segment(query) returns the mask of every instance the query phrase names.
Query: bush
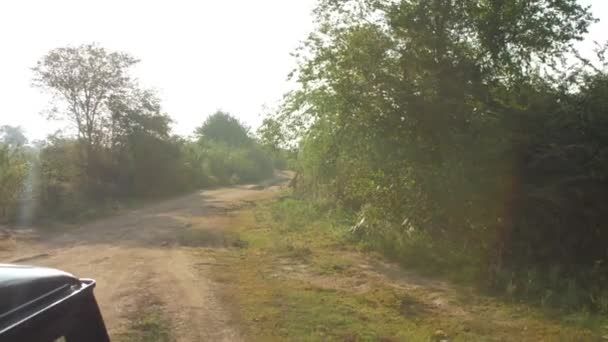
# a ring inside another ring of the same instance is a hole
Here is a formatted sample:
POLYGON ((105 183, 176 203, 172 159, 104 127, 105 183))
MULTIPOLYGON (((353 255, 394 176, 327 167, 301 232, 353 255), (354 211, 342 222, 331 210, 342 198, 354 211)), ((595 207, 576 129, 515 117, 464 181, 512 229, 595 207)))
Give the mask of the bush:
POLYGON ((363 243, 411 266, 443 274, 465 269, 465 278, 483 278, 486 286, 514 296, 544 297, 544 302, 571 308, 602 296, 588 284, 608 284, 594 269, 597 263, 608 264, 606 220, 608 216, 608 128, 606 97, 608 82, 604 51, 598 51, 598 63, 585 60, 563 68, 555 61, 570 58, 572 42, 583 37, 593 20, 590 10, 572 0, 548 2, 546 7, 516 0, 518 11, 507 11, 501 2, 432 2, 421 0, 383 2, 381 6, 354 0, 318 6, 319 30, 303 45, 302 61, 295 73, 301 87, 286 97, 281 111, 265 121, 264 136, 268 142, 290 142, 291 137, 299 138, 296 191, 312 198, 327 198, 360 214, 355 233, 363 243), (535 41, 507 37, 495 27, 526 27, 535 41), (526 284, 528 269, 534 269, 533 284, 526 284), (543 25, 532 24, 531 18, 542 18, 543 25))
POLYGON ((205 146, 201 147, 203 158, 201 172, 206 174, 211 178, 216 180, 218 184, 233 184, 243 182, 253 182, 265 179, 271 177, 273 173, 273 166, 271 157, 258 147, 254 146, 243 148, 230 147, 224 144, 213 143, 209 143, 205 146))
POLYGON ((283 222, 283 226, 288 228, 290 230, 299 230, 306 227, 313 222, 319 219, 322 214, 322 211, 316 203, 288 198, 273 205, 271 209, 271 214, 274 221, 283 222))

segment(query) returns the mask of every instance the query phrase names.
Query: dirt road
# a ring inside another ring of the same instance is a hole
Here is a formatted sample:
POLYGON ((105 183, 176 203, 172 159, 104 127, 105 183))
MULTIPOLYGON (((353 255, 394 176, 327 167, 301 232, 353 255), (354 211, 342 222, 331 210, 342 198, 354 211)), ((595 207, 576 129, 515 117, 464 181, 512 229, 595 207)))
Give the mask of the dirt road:
MULTIPOLYGON (((179 341, 242 341, 241 332, 221 299, 221 285, 214 283, 209 275, 218 269, 212 268, 215 252, 225 248, 237 248, 239 244, 223 234, 223 229, 234 223, 231 210, 248 205, 252 201, 273 196, 279 190, 279 184, 272 186, 242 186, 201 191, 86 224, 74 229, 60 233, 36 233, 39 229, 30 234, 17 235, 16 242, 0 253, 0 262, 42 265, 62 269, 78 276, 94 278, 97 282, 96 294, 111 335, 118 340, 123 339, 134 319, 152 307, 159 308, 170 326, 172 339, 179 341)), ((278 183, 288 179, 288 174, 279 174, 278 183)))

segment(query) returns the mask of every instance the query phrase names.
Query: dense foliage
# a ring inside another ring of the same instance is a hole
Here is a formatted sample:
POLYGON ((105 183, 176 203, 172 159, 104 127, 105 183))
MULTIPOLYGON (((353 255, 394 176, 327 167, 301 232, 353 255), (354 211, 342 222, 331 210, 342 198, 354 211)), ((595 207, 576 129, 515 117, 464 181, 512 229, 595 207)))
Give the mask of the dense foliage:
POLYGON ((357 212, 360 217, 352 232, 361 240, 405 262, 435 269, 457 268, 495 289, 549 303, 586 306, 608 311, 608 284, 606 212, 608 151, 606 109, 608 82, 601 57, 595 64, 572 53, 572 42, 582 39, 593 19, 588 10, 572 0, 543 1, 363 0, 338 1, 326 0, 316 10, 318 27, 299 51, 301 63, 295 74, 301 88, 288 96, 283 109, 267 121, 267 130, 287 140, 297 138, 300 142, 296 188, 303 194, 332 198, 338 203, 357 212))
POLYGON ((271 154, 266 152, 261 145, 254 140, 245 125, 241 123, 235 118, 224 112, 219 111, 209 117, 205 121, 195 132, 198 148, 206 156, 206 160, 203 164, 207 174, 212 175, 214 182, 234 184, 242 181, 249 182, 266 178, 273 173, 275 163, 271 154))
POLYGON ((230 114, 219 112, 209 117, 195 132, 196 139, 188 140, 171 134, 171 119, 162 110, 160 102, 153 91, 142 89, 130 76, 130 68, 138 61, 127 54, 109 51, 96 45, 84 45, 76 47, 54 49, 43 57, 34 69, 35 84, 54 96, 50 119, 59 118, 71 124, 63 133, 59 132, 43 140, 29 144, 20 128, 8 126, 0 127, 0 222, 28 223, 43 217, 72 218, 105 208, 112 208, 122 201, 131 198, 167 195, 202 187, 260 180, 271 176, 278 159, 264 148, 242 123, 230 114))

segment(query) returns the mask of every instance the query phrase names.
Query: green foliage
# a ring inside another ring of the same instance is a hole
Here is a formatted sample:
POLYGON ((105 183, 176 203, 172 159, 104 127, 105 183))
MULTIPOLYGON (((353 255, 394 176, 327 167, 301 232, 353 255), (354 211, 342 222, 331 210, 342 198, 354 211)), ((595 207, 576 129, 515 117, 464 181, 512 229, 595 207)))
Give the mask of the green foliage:
POLYGON ((254 182, 270 177, 274 171, 274 161, 271 153, 265 151, 255 139, 249 135, 248 129, 233 116, 222 112, 217 112, 205 120, 202 126, 198 127, 195 132, 198 141, 189 145, 189 152, 190 164, 200 173, 207 174, 207 182, 211 184, 234 184, 244 182, 254 182))
POLYGON ((188 149, 187 164, 194 168, 195 177, 199 179, 204 183, 208 185, 218 185, 235 184, 243 182, 254 182, 271 177, 274 171, 272 158, 267 154, 258 146, 253 144, 247 147, 238 148, 219 143, 209 142, 203 145, 199 143, 190 143, 188 149))
POLYGON ((141 88, 130 75, 130 68, 138 61, 128 54, 110 51, 94 44, 54 49, 41 58, 33 70, 36 85, 54 94, 54 111, 50 118, 61 118, 71 123, 76 130, 73 134, 55 134, 30 146, 19 127, 0 126, 0 220, 26 224, 37 218, 77 219, 92 216, 119 206, 119 202, 134 198, 162 196, 209 186, 258 181, 272 176, 280 155, 264 148, 249 134, 249 130, 233 116, 220 112, 213 114, 196 131, 197 141, 192 141, 171 135, 171 119, 162 109, 160 101, 153 91, 141 88))
POLYGON ((25 136, 21 127, 17 127, 6 125, 0 127, 0 138, 3 144, 10 146, 14 148, 18 147, 22 147, 27 144, 27 139, 25 136))
POLYGON ((560 63, 573 55, 570 45, 583 37, 593 19, 589 11, 574 0, 546 1, 406 1, 354 0, 338 2, 321 1, 316 11, 318 28, 302 46, 300 66, 295 74, 301 88, 287 96, 282 110, 269 118, 264 133, 268 142, 295 139, 299 141, 296 191, 318 198, 329 198, 359 213, 358 223, 353 230, 357 238, 405 263, 436 271, 465 268, 463 279, 482 278, 486 286, 528 298, 549 293, 561 300, 556 305, 600 308, 589 299, 599 292, 590 284, 599 282, 598 289, 608 285, 593 269, 603 269, 608 256, 602 244, 608 231, 602 228, 606 218, 606 131, 605 111, 606 73, 585 61, 575 67, 560 68, 560 63), (539 286, 524 287, 526 269, 537 269, 539 286), (569 280, 565 282, 551 282, 552 276, 569 280))
POLYGON ((195 136, 202 142, 210 142, 224 144, 231 147, 243 147, 251 145, 253 142, 249 135, 248 129, 232 115, 221 111, 220 110, 207 118, 203 124, 195 130, 195 136))
POLYGON ((227 271, 214 273, 215 280, 232 285, 227 289, 235 302, 249 338, 262 341, 307 340, 340 341, 436 341, 446 339, 453 341, 526 340, 574 341, 591 340, 604 334, 605 318, 582 311, 566 317, 567 322, 557 318, 552 310, 539 310, 512 300, 501 300, 475 294, 470 287, 452 286, 407 270, 400 270, 376 255, 359 253, 355 244, 348 240, 346 233, 353 224, 353 217, 333 204, 281 194, 278 200, 264 201, 235 214, 241 224, 231 226, 250 244, 246 250, 229 250, 223 254, 215 254, 227 271), (301 226, 293 230, 293 216, 300 217, 301 226))
MULTIPOLYGON (((139 91, 129 75, 129 69, 138 61, 126 53, 109 51, 94 44, 87 44, 78 46, 53 49, 41 58, 33 69, 35 85, 53 94, 55 111, 48 118, 62 118, 72 123, 77 130, 82 166, 87 176, 87 188, 92 193, 98 190, 102 175, 97 174, 103 161, 104 149, 113 142, 114 134, 117 129, 117 122, 122 113, 116 113, 114 102, 129 103, 133 94, 139 91)), ((122 109, 132 106, 126 104, 122 109)))
POLYGON ((314 220, 318 219, 321 214, 321 210, 317 204, 312 202, 305 202, 292 199, 286 199, 286 200, 278 202, 273 206, 271 208, 271 213, 273 220, 280 222, 285 227, 290 230, 300 230, 307 226, 314 220))
POLYGON ((19 127, 3 126, 0 129, 0 221, 13 220, 17 217, 18 204, 25 187, 25 183, 30 167, 24 146, 26 140, 19 127))
POLYGON ((40 147, 39 156, 40 169, 39 173, 40 181, 39 198, 41 211, 40 215, 54 217, 69 217, 85 210, 88 202, 83 190, 86 185, 86 177, 81 166, 79 155, 80 150, 79 141, 55 135, 49 137, 47 141, 40 147))

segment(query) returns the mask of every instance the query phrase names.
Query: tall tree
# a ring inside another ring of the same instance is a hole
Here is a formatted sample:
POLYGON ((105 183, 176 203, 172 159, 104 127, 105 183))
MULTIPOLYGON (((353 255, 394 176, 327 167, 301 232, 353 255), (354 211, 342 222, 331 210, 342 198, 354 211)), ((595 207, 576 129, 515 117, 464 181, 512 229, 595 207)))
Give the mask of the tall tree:
POLYGON ((63 109, 58 113, 60 117, 68 120, 76 127, 79 140, 84 144, 83 157, 84 167, 91 176, 94 170, 94 156, 100 146, 106 142, 106 134, 112 122, 111 112, 109 108, 109 102, 112 98, 123 95, 131 85, 131 81, 128 70, 139 61, 126 53, 109 51, 94 44, 89 44, 76 47, 59 48, 52 50, 41 59, 33 69, 34 73, 34 84, 43 89, 50 91, 58 103, 63 104, 63 109))
POLYGON ((24 145, 28 142, 21 128, 12 126, 5 125, 0 128, 0 220, 9 219, 9 212, 16 204, 19 196, 23 190, 24 185, 24 181, 28 171, 28 163, 25 154, 24 145))
POLYGON ((283 112, 276 117, 284 128, 297 127, 302 133, 301 167, 303 171, 300 184, 308 190, 331 195, 365 215, 368 233, 381 235, 392 225, 398 233, 406 223, 437 238, 449 236, 456 240, 464 236, 474 241, 483 234, 497 269, 501 269, 503 257, 511 247, 512 233, 522 207, 522 165, 527 159, 531 138, 542 131, 531 131, 543 111, 552 112, 542 102, 553 97, 536 69, 566 55, 571 49, 573 41, 580 40, 593 20, 589 10, 574 0, 352 0, 345 1, 321 0, 316 11, 318 28, 303 45, 302 61, 295 74, 301 87, 287 98, 283 112), (542 107, 535 112, 529 110, 531 106, 542 107))
POLYGON ((195 130, 195 134, 198 139, 202 141, 206 140, 219 143, 223 143, 232 147, 241 147, 249 145, 252 143, 251 137, 249 135, 249 131, 246 126, 233 116, 227 113, 220 111, 218 111, 207 118, 203 124, 195 130))
POLYGON ((5 125, 0 128, 0 142, 10 146, 16 147, 20 147, 28 143, 26 138, 22 128, 18 126, 17 127, 13 126, 5 125))

